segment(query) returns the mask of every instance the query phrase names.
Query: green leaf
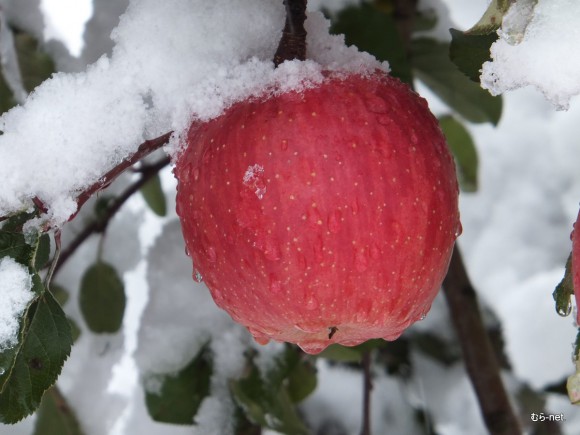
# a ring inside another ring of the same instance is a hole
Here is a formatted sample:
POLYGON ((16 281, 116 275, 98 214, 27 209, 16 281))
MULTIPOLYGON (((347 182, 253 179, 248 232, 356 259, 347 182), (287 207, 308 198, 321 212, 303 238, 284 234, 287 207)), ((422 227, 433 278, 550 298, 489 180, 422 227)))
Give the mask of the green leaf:
POLYGON ((476 192, 478 184, 478 157, 476 148, 471 136, 467 130, 461 123, 451 116, 444 116, 438 120, 457 164, 459 182, 462 189, 467 192, 476 192))
POLYGON ((287 378, 288 381, 286 386, 290 398, 293 403, 297 403, 301 402, 309 396, 316 389, 317 383, 317 372, 315 366, 308 360, 303 360, 298 361, 289 374, 287 378))
POLYGON ((474 34, 470 34, 454 29, 449 29, 452 37, 449 54, 452 62, 466 75, 474 82, 480 83, 480 75, 483 63, 491 60, 490 49, 491 45, 498 40, 497 32, 485 35, 474 34))
POLYGON ((76 322, 72 318, 68 317, 67 316, 71 330, 71 336, 74 344, 80 336, 81 334, 81 330, 76 322))
POLYGON ((406 53, 394 20, 391 14, 370 4, 364 2, 359 5, 347 7, 338 14, 331 27, 331 33, 345 34, 345 42, 349 45, 354 45, 360 49, 374 55, 379 61, 388 61, 390 66, 392 75, 408 83, 412 83, 412 76, 406 53))
POLYGON ((57 387, 53 387, 44 394, 39 410, 38 408, 37 417, 35 424, 35 429, 33 435, 83 435, 78 421, 74 413, 60 392, 57 387))
POLYGON ((162 217, 166 215, 167 209, 166 200, 165 195, 163 191, 159 174, 157 174, 141 187, 141 192, 146 202, 153 212, 158 215, 162 217))
POLYGON ((14 97, 12 91, 4 79, 2 75, 0 75, 0 113, 4 113, 13 107, 17 105, 17 102, 14 97))
MULTIPOLYGON (((36 298, 28 309, 21 327, 19 344, 15 347, 0 353, 0 423, 16 423, 36 410, 40 404, 44 392, 55 383, 65 361, 70 353, 72 342, 70 327, 68 321, 61 308, 49 292, 37 289, 42 295, 36 298)), ((34 287, 42 287, 42 283, 38 275, 33 276, 34 287)))
POLYGON ((0 231, 0 258, 7 256, 11 257, 19 263, 23 265, 29 265, 34 254, 34 250, 32 246, 26 243, 25 239, 23 234, 10 232, 0 231))
POLYGON ((22 78, 25 89, 30 92, 47 79, 55 72, 55 66, 50 56, 40 50, 40 45, 36 39, 30 34, 23 32, 15 32, 15 46, 17 53, 22 78))
POLYGON ((502 110, 502 98, 492 96, 463 74, 449 59, 449 44, 426 38, 419 38, 412 41, 413 58, 412 56, 413 67, 417 77, 447 104, 460 115, 467 120, 476 123, 490 122, 496 126, 499 121, 502 110))
POLYGON ((52 283, 50 285, 50 290, 53 295, 53 296, 58 302, 61 306, 65 306, 69 299, 69 292, 63 287, 59 285, 52 283))
POLYGON ((122 324, 126 302, 126 297, 123 282, 114 267, 100 260, 86 271, 81 281, 80 295, 79 300, 81 311, 90 330, 96 333, 114 333, 118 331, 122 324))
POLYGON ((553 297, 556 304, 556 311, 561 316, 568 316, 572 310, 572 305, 571 298, 574 293, 572 266, 572 255, 570 254, 566 263, 564 276, 560 283, 556 287, 553 293, 553 297))
POLYGON ((43 268, 48 264, 50 258, 51 244, 50 237, 47 233, 40 235, 34 254, 34 267, 37 271, 43 268))
POLYGON ((350 347, 343 346, 338 344, 331 344, 319 354, 317 356, 321 358, 327 359, 332 361, 339 362, 358 363, 361 359, 361 352, 354 348, 350 347))
POLYGON ((262 375, 251 357, 248 361, 248 372, 243 378, 231 381, 230 386, 234 399, 243 411, 248 420, 255 424, 289 435, 305 435, 309 433, 298 415, 294 406, 294 402, 300 401, 313 391, 316 385, 315 371, 294 346, 286 346, 285 351, 275 360, 274 365, 268 372, 262 375), (297 385, 300 381, 300 376, 306 376, 303 380, 305 385, 297 385))
POLYGON ((168 375, 156 375, 147 380, 147 384, 160 384, 158 391, 146 391, 145 398, 148 411, 153 420, 164 423, 190 425, 194 425, 194 419, 201 404, 210 391, 210 382, 213 371, 213 365, 212 356, 208 346, 206 344, 188 365, 176 374, 168 375))

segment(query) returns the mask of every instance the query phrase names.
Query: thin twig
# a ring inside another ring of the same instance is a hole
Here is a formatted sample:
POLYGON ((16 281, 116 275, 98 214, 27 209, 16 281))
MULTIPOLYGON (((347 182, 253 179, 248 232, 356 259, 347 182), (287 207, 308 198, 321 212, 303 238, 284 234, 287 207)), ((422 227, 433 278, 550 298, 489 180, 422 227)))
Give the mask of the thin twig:
POLYGON ((362 420, 361 435, 371 435, 371 395, 371 391, 373 387, 371 373, 371 351, 369 350, 363 351, 361 363, 363 370, 363 413, 362 420))
POLYGON ((170 158, 167 157, 154 164, 149 165, 142 170, 140 178, 130 186, 107 207, 100 218, 94 221, 84 228, 61 253, 52 275, 55 275, 62 266, 68 259, 88 237, 95 233, 103 232, 111 219, 119 210, 124 203, 137 191, 163 168, 170 163, 170 158))
POLYGON ((160 148, 168 142, 173 132, 168 132, 161 136, 154 139, 148 140, 141 144, 135 154, 132 155, 108 172, 96 182, 80 193, 77 199, 77 203, 79 211, 82 206, 92 195, 108 186, 122 173, 147 155, 160 148))
POLYGON ((522 433, 519 422, 511 406, 501 378, 499 364, 483 323, 476 294, 467 274, 460 252, 456 244, 451 260, 449 270, 443 284, 444 291, 451 316, 461 347, 467 371, 475 391, 483 418, 489 432, 494 435, 516 435, 522 433))

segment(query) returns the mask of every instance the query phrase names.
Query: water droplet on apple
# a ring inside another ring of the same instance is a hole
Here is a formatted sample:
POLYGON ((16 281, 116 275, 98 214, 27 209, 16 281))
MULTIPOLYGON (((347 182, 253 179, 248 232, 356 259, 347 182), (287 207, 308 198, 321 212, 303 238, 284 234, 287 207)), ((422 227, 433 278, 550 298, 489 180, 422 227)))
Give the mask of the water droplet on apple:
POLYGON ((380 249, 377 244, 373 243, 370 248, 370 257, 374 260, 375 260, 379 259, 380 255, 380 249))
POLYGON ((190 253, 187 246, 185 246, 185 254, 186 256, 190 256, 190 253))
POLYGON ((356 215, 360 210, 360 206, 358 198, 355 198, 351 203, 351 210, 353 215, 356 215))
POLYGON ((317 299, 313 296, 315 295, 310 295, 306 302, 306 309, 312 311, 318 308, 319 307, 319 303, 317 299))
POLYGON ((303 254, 299 254, 298 257, 298 265, 301 270, 306 270, 307 266, 307 262, 305 257, 303 254))
POLYGON ((309 207, 307 211, 307 218, 310 225, 315 226, 322 225, 323 221, 320 213, 317 208, 315 208, 309 207))
POLYGON ((385 100, 373 94, 366 94, 365 97, 365 104, 370 112, 376 113, 380 114, 387 113, 388 109, 388 106, 385 100))
POLYGON ((415 131, 413 130, 412 129, 410 137, 411 143, 415 145, 418 144, 418 138, 415 131))
POLYGON ((313 242, 314 259, 318 262, 322 261, 324 258, 323 250, 324 246, 322 236, 318 235, 314 241, 313 242))
POLYGON ((309 354, 317 354, 319 353, 327 347, 327 345, 316 342, 312 342, 308 343, 297 343, 300 348, 305 352, 309 354))
POLYGON ((198 270, 194 268, 193 271, 192 275, 195 282, 200 283, 203 281, 203 278, 201 274, 198 270))
POLYGON ((286 140, 282 140, 281 143, 280 147, 282 151, 286 151, 288 148, 288 141, 286 140))
POLYGON ((463 228, 461 222, 458 222, 458 225, 454 234, 455 238, 459 237, 462 233, 463 232, 463 228))
POLYGON ((320 328, 318 328, 305 324, 295 324, 294 327, 300 331, 302 332, 309 333, 314 333, 318 332, 320 328))
POLYGON ((206 253, 209 261, 213 263, 214 262, 215 262, 217 258, 217 254, 215 248, 212 246, 208 246, 206 249, 206 253))
POLYGON ((335 234, 339 232, 340 231, 342 214, 339 210, 335 210, 328 215, 327 222, 328 229, 331 233, 335 234))
POLYGON ((262 332, 257 330, 253 328, 248 328, 249 332, 250 332, 254 339, 258 344, 265 345, 270 341, 269 337, 262 332))
POLYGON ((355 262, 354 266, 356 271, 361 273, 367 270, 368 266, 368 260, 364 249, 359 249, 355 254, 355 262))
POLYGON ((275 294, 280 293, 282 289, 282 285, 280 281, 278 280, 274 274, 270 274, 270 281, 269 288, 270 292, 274 293, 275 294))
POLYGON ((194 181, 198 181, 199 179, 200 171, 198 167, 197 167, 193 169, 193 177, 194 181))

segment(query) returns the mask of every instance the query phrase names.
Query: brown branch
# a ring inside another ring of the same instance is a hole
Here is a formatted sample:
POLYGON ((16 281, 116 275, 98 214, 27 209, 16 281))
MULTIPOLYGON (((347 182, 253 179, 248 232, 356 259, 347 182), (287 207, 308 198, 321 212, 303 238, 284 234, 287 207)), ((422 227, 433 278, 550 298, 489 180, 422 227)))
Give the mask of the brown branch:
POLYGON ((500 375, 500 367, 494 352, 483 322, 474 288, 469 279, 457 244, 451 259, 449 270, 443 284, 444 291, 451 316, 461 347, 467 371, 475 391, 483 418, 489 432, 494 435, 516 435, 522 433, 519 422, 512 409, 500 375))
POLYGON ((371 405, 371 391, 373 387, 371 373, 371 351, 369 350, 363 351, 361 363, 363 370, 363 410, 361 431, 361 435, 371 435, 371 417, 370 419, 371 411, 370 412, 371 405))
POLYGON ((103 232, 112 218, 119 210, 126 201, 146 183, 162 169, 170 163, 170 158, 167 157, 154 164, 141 168, 141 177, 129 187, 109 205, 99 218, 91 223, 83 229, 67 247, 66 249, 61 252, 53 271, 54 276, 62 266, 68 259, 88 237, 95 233, 103 232))
POLYGON ((284 30, 277 50, 274 57, 274 63, 276 67, 287 60, 305 60, 306 56, 306 37, 307 33, 304 26, 306 18, 306 12, 307 0, 284 0, 286 11, 286 18, 284 30))
MULTIPOLYGON (((122 173, 147 155, 160 148, 167 143, 173 132, 169 132, 157 138, 148 140, 141 144, 135 154, 131 156, 112 169, 108 172, 96 182, 80 193, 77 199, 78 211, 82 206, 92 195, 108 186, 122 173)), ((73 219, 75 215, 73 215, 69 220, 73 219)))

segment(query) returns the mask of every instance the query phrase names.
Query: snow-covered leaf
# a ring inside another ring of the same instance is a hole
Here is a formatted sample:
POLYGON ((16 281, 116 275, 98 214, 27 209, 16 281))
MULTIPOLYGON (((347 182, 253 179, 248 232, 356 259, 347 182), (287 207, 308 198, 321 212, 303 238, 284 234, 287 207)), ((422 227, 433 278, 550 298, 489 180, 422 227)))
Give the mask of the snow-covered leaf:
POLYGON ((481 71, 483 63, 491 60, 490 49, 491 45, 496 41, 498 37, 497 33, 483 34, 484 35, 467 33, 452 28, 450 31, 452 38, 449 55, 454 64, 468 77, 475 82, 479 83, 481 71))
POLYGON ((496 126, 499 121, 502 111, 502 102, 500 98, 492 96, 464 75, 449 59, 449 44, 426 38, 419 38, 412 41, 412 65, 417 77, 447 104, 460 115, 469 121, 476 123, 490 122, 496 126))
POLYGON ((204 346, 188 365, 177 373, 168 375, 155 375, 147 380, 146 383, 155 385, 155 391, 150 390, 146 391, 146 404, 149 414, 153 420, 164 423, 190 425, 194 424, 194 419, 203 400, 208 396, 210 389, 210 382, 213 371, 212 355, 208 346, 204 346))
POLYGON ((17 233, 0 231, 0 258, 7 256, 11 257, 21 264, 28 265, 33 257, 34 253, 33 247, 26 243, 23 233, 17 233))
POLYGON ((122 325, 126 302, 126 296, 123 282, 115 268, 112 265, 99 261, 88 268, 82 278, 79 299, 80 307, 84 318, 90 330, 96 333, 114 333, 118 331, 122 325))
MULTIPOLYGON (((0 423, 16 423, 36 410, 40 404, 44 392, 55 383, 65 361, 70 353, 72 341, 69 323, 60 306, 49 292, 38 289, 36 291, 43 294, 32 303, 28 309, 20 330, 20 339, 18 345, 0 354, 0 383, 1 387, 0 398, 0 423)), ((40 277, 35 275, 33 280, 35 288, 42 287, 40 277)))
POLYGON ((68 404, 65 398, 56 387, 52 387, 44 395, 40 406, 37 413, 37 418, 35 424, 35 429, 33 435, 81 435, 83 434, 76 416, 73 410, 68 404))

